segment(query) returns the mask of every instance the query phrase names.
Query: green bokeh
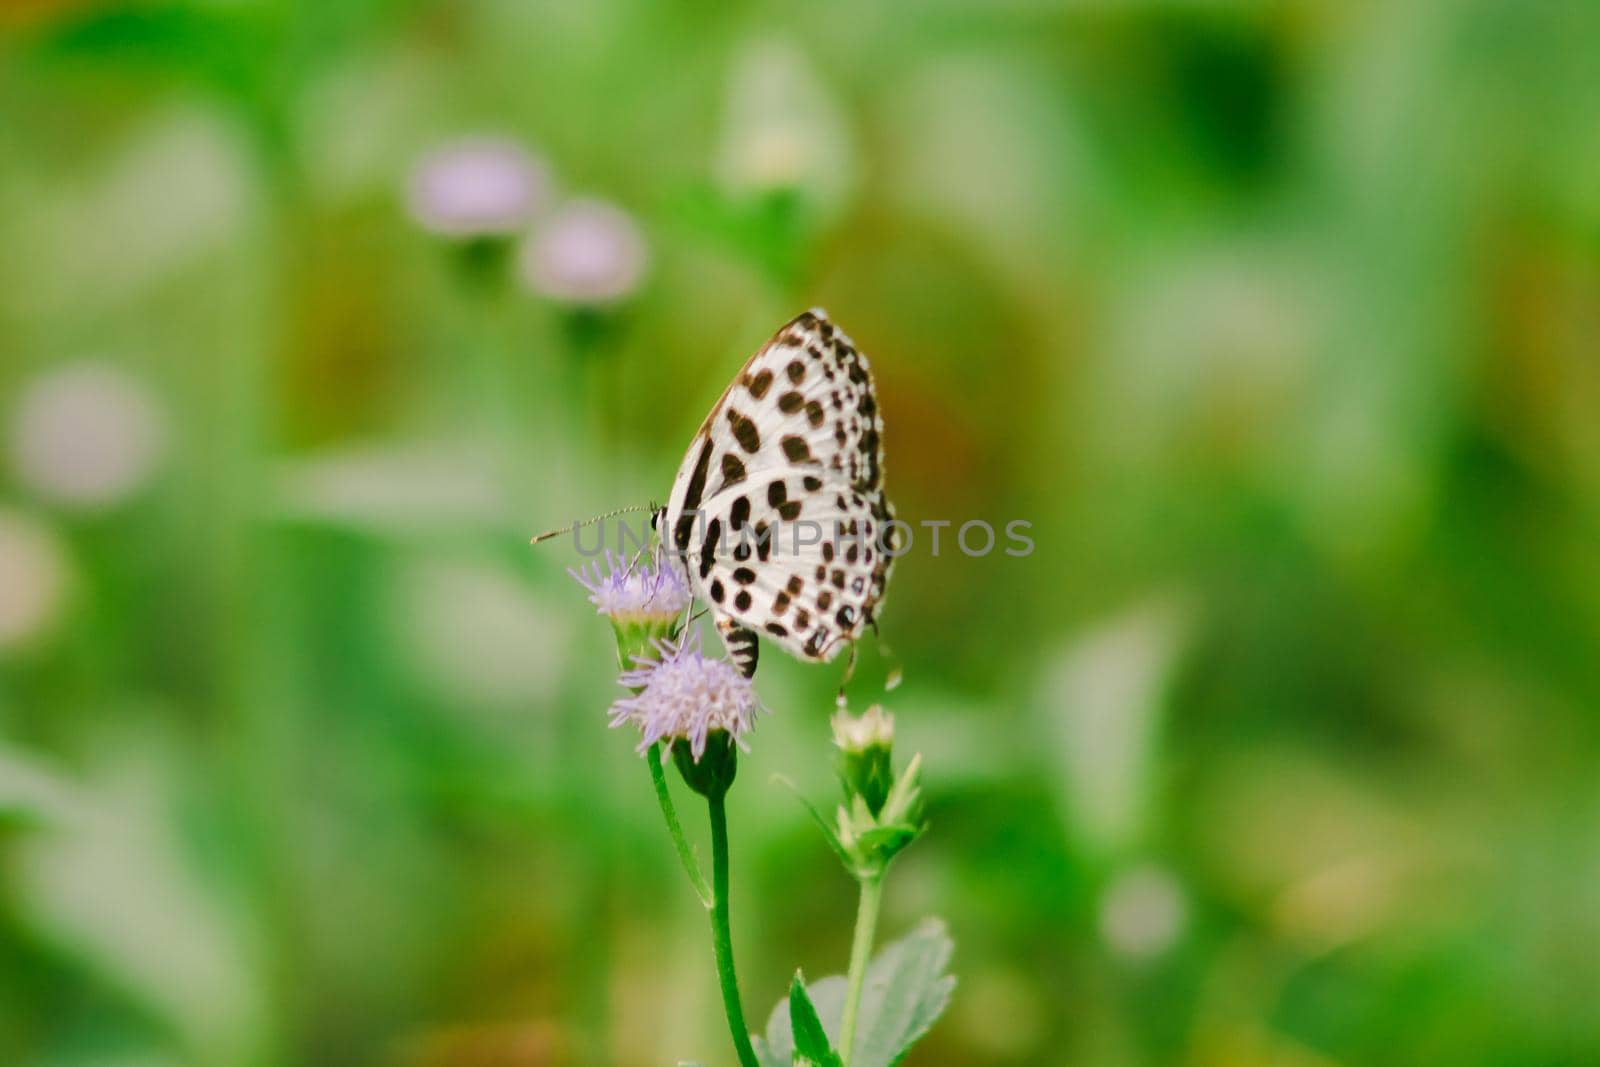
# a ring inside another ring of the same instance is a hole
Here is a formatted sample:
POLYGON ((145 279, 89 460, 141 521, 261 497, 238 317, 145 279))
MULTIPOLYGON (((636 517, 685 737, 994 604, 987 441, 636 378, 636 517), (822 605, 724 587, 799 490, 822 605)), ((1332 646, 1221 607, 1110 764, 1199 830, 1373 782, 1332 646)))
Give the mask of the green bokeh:
MULTIPOLYGON (((895 712, 901 752, 922 751, 930 832, 896 863, 882 927, 891 938, 938 914, 957 940, 955 1002, 908 1065, 1536 1065, 1600 1063, 1600 4, 1522 0, 1236 3, 1075 0, 677 4, 592 0, 111 3, 29 0, 0 10, 0 1063, 26 1066, 730 1063, 701 909, 679 872, 632 739, 604 726, 616 690, 611 633, 564 571, 580 559, 565 539, 529 548, 528 534, 617 506, 664 500, 687 440, 742 359, 794 312, 821 304, 871 357, 887 425, 888 491, 906 521, 953 520, 934 556, 924 526, 891 580, 881 648, 864 648, 851 699, 895 712), (473 133, 515 139, 550 169, 558 204, 597 196, 629 213, 649 249, 642 283, 605 310, 566 307, 522 284, 517 243, 460 245, 426 233, 406 214, 407 181, 427 152, 473 133), (1032 555, 961 553, 956 525, 1030 521, 1032 555)), ((835 797, 828 719, 843 666, 805 667, 766 647, 758 684, 767 707, 731 795, 735 936, 752 1016, 783 997, 791 976, 843 970, 855 890, 777 774, 823 804, 835 797)))

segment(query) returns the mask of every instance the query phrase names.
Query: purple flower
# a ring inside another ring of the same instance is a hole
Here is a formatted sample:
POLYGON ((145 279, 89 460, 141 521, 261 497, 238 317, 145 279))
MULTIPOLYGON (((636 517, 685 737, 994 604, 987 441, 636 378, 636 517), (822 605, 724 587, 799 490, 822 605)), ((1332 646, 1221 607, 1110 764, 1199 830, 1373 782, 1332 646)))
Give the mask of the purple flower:
POLYGON ((671 625, 689 605, 691 594, 681 574, 658 556, 648 561, 635 561, 631 564, 607 550, 604 569, 597 560, 582 568, 568 571, 590 594, 589 599, 599 613, 621 624, 652 624, 671 625))
POLYGON ((151 479, 167 447, 167 418, 157 398, 145 384, 112 365, 86 362, 53 369, 25 385, 16 407, 11 442, 16 473, 24 484, 61 504, 86 509, 111 507, 132 496, 151 479))
POLYGON ((632 218, 618 207, 600 200, 580 199, 570 202, 538 228, 521 250, 520 267, 524 280, 534 292, 556 300, 582 305, 596 305, 614 302, 634 292, 643 276, 646 259, 646 244, 632 218))
POLYGON ((610 709, 612 727, 631 723, 641 730, 640 752, 656 742, 686 740, 696 761, 704 754, 710 733, 724 731, 743 748, 742 735, 752 727, 759 704, 752 683, 726 660, 708 658, 702 654, 697 632, 693 631, 676 644, 658 640, 653 644, 660 659, 634 656, 636 668, 619 675, 619 684, 639 692, 616 701, 610 709))
POLYGON ((546 166, 512 141, 496 138, 472 138, 442 146, 421 160, 411 174, 407 200, 410 213, 422 228, 443 236, 461 238, 508 235, 527 225, 549 197, 551 180, 546 166))

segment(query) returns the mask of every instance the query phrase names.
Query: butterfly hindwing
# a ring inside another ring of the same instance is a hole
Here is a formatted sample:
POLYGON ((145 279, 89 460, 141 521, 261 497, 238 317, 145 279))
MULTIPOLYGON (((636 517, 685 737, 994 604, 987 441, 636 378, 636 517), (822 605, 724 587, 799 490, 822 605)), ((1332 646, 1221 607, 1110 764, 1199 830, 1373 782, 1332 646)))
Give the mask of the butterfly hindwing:
POLYGON ((872 622, 883 595, 892 558, 891 509, 882 491, 882 423, 866 360, 822 312, 813 309, 790 322, 748 361, 709 415, 687 453, 665 512, 664 538, 678 553, 697 595, 709 605, 726 640, 749 647, 739 630, 750 630, 776 642, 798 657, 827 661, 872 622))
MULTIPOLYGON (((738 486, 712 498, 705 507, 708 536, 702 540, 700 554, 690 557, 691 573, 713 611, 778 644, 797 657, 828 661, 872 623, 883 594, 891 557, 882 547, 891 513, 879 494, 877 512, 867 496, 841 488, 830 495, 814 494, 806 498, 800 519, 786 522, 763 496, 759 482, 752 492, 738 486)), ((773 472, 762 476, 766 487, 795 477, 773 472)))

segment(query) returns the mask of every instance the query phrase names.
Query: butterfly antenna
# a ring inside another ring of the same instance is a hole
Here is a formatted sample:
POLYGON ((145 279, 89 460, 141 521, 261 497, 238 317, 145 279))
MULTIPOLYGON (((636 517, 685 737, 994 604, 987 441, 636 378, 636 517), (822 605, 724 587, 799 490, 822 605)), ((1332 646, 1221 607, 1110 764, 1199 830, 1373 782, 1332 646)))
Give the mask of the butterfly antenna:
POLYGON ((530 544, 538 544, 550 539, 570 532, 574 532, 580 528, 624 514, 645 511, 655 511, 654 505, 639 506, 635 505, 616 509, 581 521, 576 521, 569 525, 540 533, 530 538, 530 544))

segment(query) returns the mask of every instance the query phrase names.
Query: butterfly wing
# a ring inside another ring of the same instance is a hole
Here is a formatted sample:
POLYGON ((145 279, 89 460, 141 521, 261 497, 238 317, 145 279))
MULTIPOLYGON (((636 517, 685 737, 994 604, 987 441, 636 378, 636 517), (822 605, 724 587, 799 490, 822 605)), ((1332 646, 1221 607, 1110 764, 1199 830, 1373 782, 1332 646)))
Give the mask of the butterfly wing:
POLYGON ((883 492, 882 422, 867 361, 821 311, 813 309, 791 321, 748 361, 712 410, 686 455, 665 512, 664 537, 680 558, 698 596, 709 604, 734 658, 753 671, 755 645, 746 632, 762 633, 800 658, 827 661, 876 619, 893 559, 893 512, 883 492))

